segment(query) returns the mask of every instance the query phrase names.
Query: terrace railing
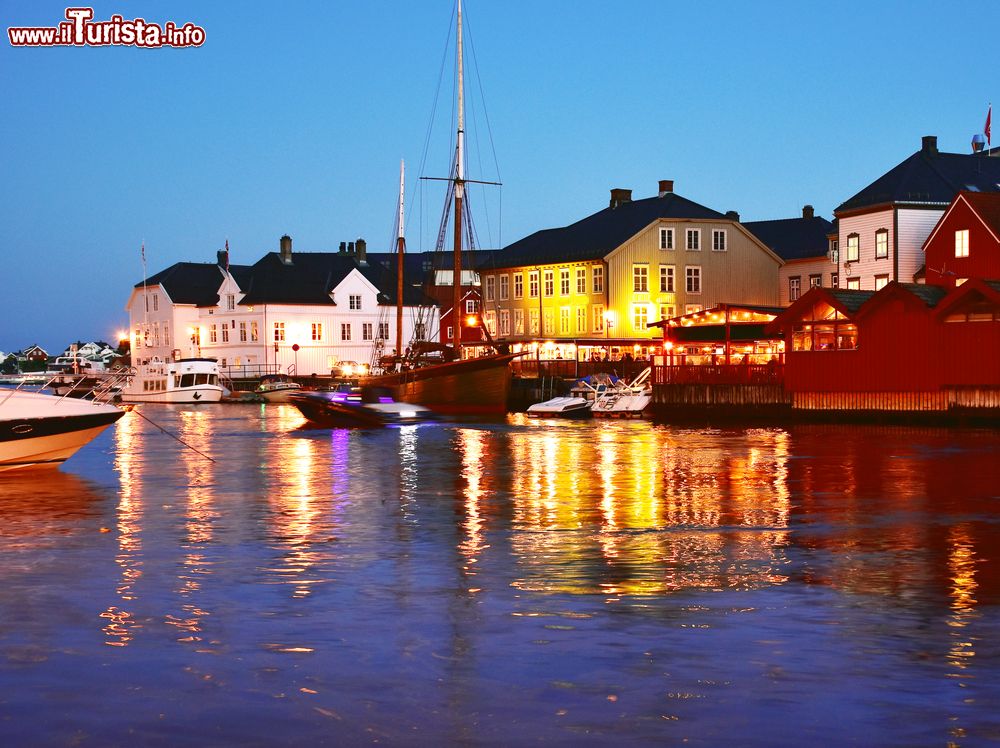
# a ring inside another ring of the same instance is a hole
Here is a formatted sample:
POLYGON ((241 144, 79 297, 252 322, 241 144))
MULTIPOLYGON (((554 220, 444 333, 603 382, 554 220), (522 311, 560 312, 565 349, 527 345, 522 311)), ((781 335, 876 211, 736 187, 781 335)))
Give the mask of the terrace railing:
POLYGON ((722 385, 781 385, 784 381, 784 364, 773 363, 764 365, 735 364, 727 365, 697 364, 653 366, 653 385, 717 384, 722 385))

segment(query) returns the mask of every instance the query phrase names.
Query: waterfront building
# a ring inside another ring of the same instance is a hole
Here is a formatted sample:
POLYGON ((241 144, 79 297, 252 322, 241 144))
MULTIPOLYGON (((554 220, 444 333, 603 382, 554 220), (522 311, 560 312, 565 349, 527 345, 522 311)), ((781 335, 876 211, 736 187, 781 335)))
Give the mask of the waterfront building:
POLYGON ((795 301, 809 288, 820 286, 836 289, 839 285, 838 266, 830 260, 835 255, 837 240, 835 224, 815 214, 813 206, 804 205, 801 217, 772 220, 744 222, 743 226, 785 261, 778 270, 778 303, 784 307, 795 301))
MULTIPOLYGON (((153 358, 214 357, 235 376, 281 371, 302 374, 327 374, 343 361, 369 363, 380 346, 395 339, 396 275, 381 264, 368 261, 364 239, 339 252, 293 253, 291 237, 282 236, 278 252, 269 252, 253 265, 229 265, 228 252, 219 252, 216 263, 178 263, 134 286, 128 304, 133 362, 153 358)), ((410 340, 438 327, 438 311, 433 301, 410 285, 404 287, 404 340, 410 340)))
POLYGON ((723 214, 674 193, 672 181, 662 180, 656 196, 632 201, 630 189, 612 189, 609 206, 568 226, 538 231, 505 247, 494 256, 491 268, 482 269, 484 320, 492 335, 517 350, 528 346, 545 351, 544 357, 584 360, 606 354, 643 358, 659 344, 660 330, 648 326, 652 322, 702 310, 723 302, 775 305, 778 301, 776 277, 783 260, 741 224, 736 213, 723 214))
POLYGON ((926 283, 952 288, 972 278, 989 279, 1000 279, 1000 192, 989 193, 962 191, 957 194, 928 237, 923 248, 926 264, 924 271, 926 283))
POLYGON ((840 287, 851 289, 877 290, 894 280, 905 283, 921 280, 924 258, 922 249, 925 241, 959 190, 990 192, 1000 191, 1000 159, 987 152, 972 154, 943 153, 938 150, 936 136, 924 136, 920 149, 840 205, 834 213, 838 221, 838 252, 836 256, 840 287))

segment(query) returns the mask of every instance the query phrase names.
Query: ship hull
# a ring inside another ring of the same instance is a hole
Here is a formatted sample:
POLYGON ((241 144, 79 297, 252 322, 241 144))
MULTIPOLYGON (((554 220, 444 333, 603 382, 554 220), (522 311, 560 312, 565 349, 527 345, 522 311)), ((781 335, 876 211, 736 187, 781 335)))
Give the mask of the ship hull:
POLYGON ((396 400, 424 406, 443 414, 462 415, 498 415, 506 413, 512 373, 509 364, 518 354, 499 354, 491 356, 473 358, 416 368, 408 371, 365 378, 365 384, 390 388, 396 400))

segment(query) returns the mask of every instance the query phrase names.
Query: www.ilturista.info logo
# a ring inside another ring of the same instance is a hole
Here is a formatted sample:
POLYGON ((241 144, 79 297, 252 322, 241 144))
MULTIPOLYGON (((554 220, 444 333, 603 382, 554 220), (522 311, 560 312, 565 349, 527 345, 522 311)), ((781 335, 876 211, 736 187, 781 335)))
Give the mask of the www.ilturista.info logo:
POLYGON ((204 29, 192 23, 180 25, 168 21, 162 25, 145 21, 142 17, 127 21, 122 15, 112 15, 109 21, 93 22, 94 10, 88 7, 70 7, 65 10, 66 21, 52 27, 8 27, 9 43, 15 47, 79 46, 131 46, 147 48, 202 46, 206 36, 204 29))

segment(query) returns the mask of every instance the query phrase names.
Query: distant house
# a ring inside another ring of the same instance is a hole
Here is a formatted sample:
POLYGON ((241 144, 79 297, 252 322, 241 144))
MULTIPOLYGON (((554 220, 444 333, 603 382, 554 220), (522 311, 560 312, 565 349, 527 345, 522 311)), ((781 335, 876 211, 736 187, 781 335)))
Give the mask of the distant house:
POLYGON ((22 360, 35 363, 42 362, 46 362, 48 359, 48 353, 38 345, 32 345, 23 351, 19 357, 22 360))
POLYGON ((1000 190, 1000 160, 986 152, 975 154, 942 153, 938 149, 936 136, 925 136, 921 149, 841 204, 834 213, 838 220, 838 271, 841 286, 850 289, 877 290, 893 280, 906 283, 921 279, 924 260, 922 249, 925 241, 942 215, 960 191, 995 192, 1000 190))
POLYGON ((493 258, 493 268, 482 269, 484 316, 494 335, 519 347, 537 343, 552 348, 556 355, 586 358, 605 347, 642 351, 660 340, 660 330, 648 326, 651 322, 705 309, 721 302, 775 304, 779 298, 775 281, 782 259, 738 222, 738 215, 718 212, 675 193, 672 180, 661 180, 656 196, 632 201, 631 189, 612 189, 609 206, 567 226, 538 231, 503 248, 493 258))
POLYGON ((813 206, 805 205, 801 217, 796 218, 761 221, 743 222, 744 227, 785 261, 778 271, 779 304, 785 306, 795 301, 809 288, 820 286, 834 288, 840 286, 837 265, 831 262, 833 246, 836 242, 835 227, 829 220, 815 215, 813 206))
POLYGON ((987 279, 1000 279, 1000 192, 987 193, 964 191, 957 194, 928 237, 923 247, 926 264, 925 271, 925 283, 952 288, 972 278, 987 279))
MULTIPOLYGON (((291 237, 282 236, 278 252, 268 253, 253 265, 229 265, 227 253, 219 251, 216 263, 178 263, 134 286, 126 308, 129 312, 133 362, 161 358, 208 356, 217 358, 223 366, 308 373, 328 373, 340 361, 371 362, 374 352, 395 340, 396 275, 379 263, 369 263, 363 239, 352 252, 293 253, 291 237)), ((438 327, 437 306, 413 287, 404 285, 404 340, 408 341, 438 327)))

